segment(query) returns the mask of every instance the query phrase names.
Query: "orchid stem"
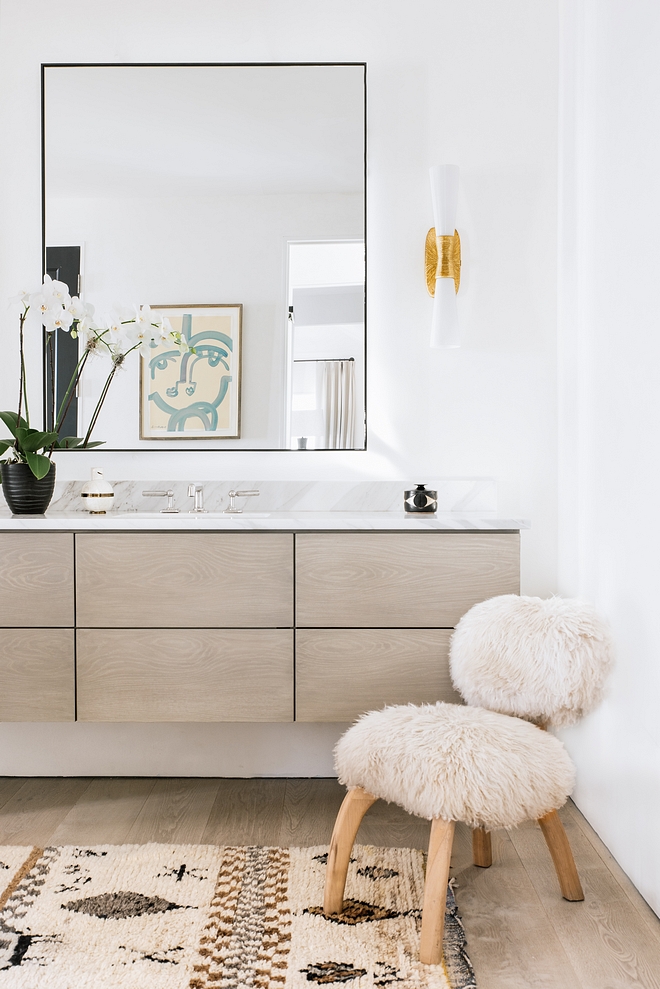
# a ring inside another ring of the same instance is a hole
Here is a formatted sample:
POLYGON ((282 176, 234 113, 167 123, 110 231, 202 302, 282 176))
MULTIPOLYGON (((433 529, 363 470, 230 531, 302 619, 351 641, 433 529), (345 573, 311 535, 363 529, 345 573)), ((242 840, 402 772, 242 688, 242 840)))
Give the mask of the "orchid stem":
POLYGON ((51 386, 50 403, 51 422, 53 422, 55 416, 56 398, 56 378, 55 355, 55 334, 57 331, 50 335, 49 344, 50 381, 51 386))
POLYGON ((84 448, 87 444, 91 436, 92 431, 95 425, 114 376, 118 369, 129 354, 140 347, 140 344, 136 344, 124 353, 121 358, 121 363, 114 363, 109 375, 105 383, 92 417, 81 447, 84 448))
POLYGON ((29 310, 29 306, 24 308, 24 311, 20 318, 19 327, 20 353, 20 374, 19 397, 17 419, 17 425, 20 424, 23 400, 25 404, 25 419, 29 428, 29 411, 27 389, 24 347, 24 327, 25 319, 29 310))
POLYGON ((85 350, 75 369, 59 409, 57 419, 53 428, 54 432, 58 433, 61 427, 73 400, 74 392, 79 382, 86 362, 89 356, 90 350, 85 350))
POLYGON ((86 434, 82 443, 82 447, 86 446, 91 436, 92 431, 96 423, 111 383, 117 369, 117 365, 114 365, 105 383, 93 414, 86 434))

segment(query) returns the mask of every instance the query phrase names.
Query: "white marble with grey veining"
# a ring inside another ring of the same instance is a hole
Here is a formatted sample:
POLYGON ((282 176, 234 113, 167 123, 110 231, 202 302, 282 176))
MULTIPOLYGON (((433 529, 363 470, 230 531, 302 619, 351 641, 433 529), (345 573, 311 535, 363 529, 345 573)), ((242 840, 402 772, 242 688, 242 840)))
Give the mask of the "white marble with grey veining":
POLYGON ((438 492, 438 513, 434 515, 410 514, 403 511, 403 490, 415 485, 408 481, 321 481, 311 482, 243 480, 204 482, 204 504, 208 514, 191 514, 192 503, 187 494, 187 481, 112 481, 116 496, 111 510, 104 516, 88 515, 80 495, 83 481, 66 482, 58 486, 46 516, 12 517, 6 509, 0 509, 0 529, 129 530, 197 529, 210 530, 397 530, 486 531, 527 528, 526 520, 497 517, 497 490, 495 478, 431 478, 425 483, 438 492), (236 499, 244 514, 225 515, 231 489, 258 489, 259 497, 236 499), (143 491, 173 489, 178 514, 162 514, 165 498, 145 497, 143 491))
MULTIPOLYGON (((415 486, 415 481, 288 481, 256 480, 204 481, 191 476, 191 480, 204 484, 204 503, 208 511, 221 512, 228 506, 230 489, 259 489, 260 495, 242 502, 246 510, 262 512, 322 511, 364 512, 395 512, 403 509, 403 491, 415 486)), ((486 514, 497 511, 497 488, 495 478, 473 478, 420 478, 428 487, 438 490, 438 511, 465 514, 486 514)), ((192 505, 187 496, 187 482, 167 480, 151 481, 114 481, 108 477, 115 490, 113 512, 138 511, 159 511, 165 504, 165 499, 147 498, 141 493, 145 490, 174 490, 176 507, 187 512, 192 505)), ((80 494, 84 481, 58 483, 49 512, 84 511, 80 494)))
POLYGON ((194 514, 187 512, 176 515, 113 511, 105 515, 92 515, 76 512, 49 512, 44 516, 11 516, 7 510, 0 512, 0 531, 51 531, 55 530, 76 531, 288 531, 325 531, 329 530, 382 531, 513 531, 529 528, 527 520, 452 513, 440 513, 436 515, 407 514, 402 512, 282 512, 229 515, 220 513, 194 514))

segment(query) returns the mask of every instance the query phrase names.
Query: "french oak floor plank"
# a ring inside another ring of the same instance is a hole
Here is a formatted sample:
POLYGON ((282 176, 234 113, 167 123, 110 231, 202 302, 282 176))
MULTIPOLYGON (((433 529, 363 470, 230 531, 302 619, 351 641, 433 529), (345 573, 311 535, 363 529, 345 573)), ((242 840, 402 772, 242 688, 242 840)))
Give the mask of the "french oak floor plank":
POLYGON ((660 919, 647 902, 632 883, 605 844, 588 822, 571 799, 566 803, 565 814, 574 821, 599 856, 601 860, 619 884, 624 894, 646 923, 652 936, 657 937, 660 930, 660 919))
POLYGON ((105 844, 122 844, 127 842, 130 830, 154 787, 155 781, 149 778, 120 777, 116 778, 103 777, 93 779, 89 786, 73 805, 51 836, 50 844, 78 844, 82 845, 105 844))
POLYGON ((5 805, 10 798, 23 786, 26 781, 24 778, 10 777, 2 777, 0 780, 0 808, 5 805))
POLYGON ((127 843, 161 842, 183 844, 201 843, 221 783, 218 779, 202 778, 173 779, 157 779, 128 834, 127 843))
POLYGON ((295 846, 306 847, 324 844, 329 844, 335 819, 346 792, 345 788, 338 783, 336 779, 289 779, 287 783, 278 843, 283 846, 295 846))
POLYGON ((285 779, 254 779, 223 779, 218 781, 218 790, 201 840, 202 844, 235 845, 277 845, 282 821, 282 812, 287 783, 285 779))
POLYGON ((478 868, 471 863, 471 835, 469 829, 461 824, 451 875, 456 879, 455 892, 457 902, 467 933, 469 954, 474 967, 478 989, 584 989, 564 950, 560 939, 550 924, 536 891, 507 833, 500 830, 492 834, 493 852, 493 865, 487 869, 478 868))
POLYGON ((584 989, 660 989, 660 921, 656 938, 651 938, 616 880, 569 813, 563 809, 560 814, 570 840, 585 894, 584 902, 569 903, 562 898, 549 853, 541 854, 543 841, 538 828, 532 821, 512 832, 511 838, 545 911, 551 926, 556 933, 584 989))
POLYGON ((430 822, 407 813, 396 805, 379 800, 368 811, 361 823, 356 840, 359 844, 386 845, 392 847, 404 847, 417 848, 426 851, 428 847, 430 831, 430 822))
POLYGON ((0 844, 18 844, 44 845, 49 843, 52 835, 61 821, 69 812, 71 807, 90 785, 91 780, 82 778, 28 778, 23 784, 9 799, 0 810, 0 844))

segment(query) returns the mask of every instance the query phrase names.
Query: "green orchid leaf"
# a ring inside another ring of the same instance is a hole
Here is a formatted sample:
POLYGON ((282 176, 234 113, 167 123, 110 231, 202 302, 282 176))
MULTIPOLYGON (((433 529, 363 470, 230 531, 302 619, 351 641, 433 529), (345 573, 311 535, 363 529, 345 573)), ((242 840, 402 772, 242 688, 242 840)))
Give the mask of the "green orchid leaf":
POLYGON ((22 450, 26 453, 36 453, 37 450, 49 447, 57 440, 57 434, 52 432, 44 432, 28 428, 20 427, 16 429, 16 438, 22 450))
POLYGON ((83 441, 83 437, 72 437, 68 436, 66 437, 59 437, 55 445, 55 449, 76 449, 83 441))
POLYGON ((38 479, 45 477, 48 473, 52 463, 50 459, 44 456, 35 453, 25 452, 26 460, 34 476, 38 479))
POLYGON ((6 441, 2 440, 4 441, 0 441, 0 456, 2 456, 6 451, 14 446, 14 443, 11 441, 6 441))
POLYGON ((84 437, 60 437, 58 441, 55 445, 55 449, 89 449, 103 445, 104 445, 105 441, 97 441, 89 442, 83 446, 84 441, 84 437))
POLYGON ((12 435, 16 436, 16 430, 20 427, 27 427, 27 422, 21 417, 19 422, 16 413, 4 411, 6 412, 0 412, 0 418, 5 424, 12 434, 12 435))

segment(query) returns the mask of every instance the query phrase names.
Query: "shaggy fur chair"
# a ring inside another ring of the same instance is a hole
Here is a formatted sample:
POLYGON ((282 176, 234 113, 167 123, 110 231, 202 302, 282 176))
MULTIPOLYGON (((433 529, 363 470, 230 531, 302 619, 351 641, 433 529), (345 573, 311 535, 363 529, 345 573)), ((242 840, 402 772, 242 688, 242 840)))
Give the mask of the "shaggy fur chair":
POLYGON ((455 820, 472 826, 474 863, 484 868, 492 864, 490 829, 511 828, 528 819, 538 820, 552 856, 563 896, 570 901, 584 898, 571 850, 557 811, 565 802, 574 786, 574 767, 560 740, 542 730, 549 724, 570 724, 601 700, 604 682, 613 662, 610 632, 588 604, 556 598, 545 600, 507 595, 477 604, 460 620, 451 643, 450 666, 455 686, 471 707, 450 704, 394 706, 364 715, 338 742, 335 752, 338 777, 349 789, 336 820, 328 858, 324 905, 326 915, 341 913, 348 865, 357 830, 366 811, 379 798, 398 804, 410 813, 432 820, 420 942, 420 961, 435 964, 441 962, 445 895, 455 820))

